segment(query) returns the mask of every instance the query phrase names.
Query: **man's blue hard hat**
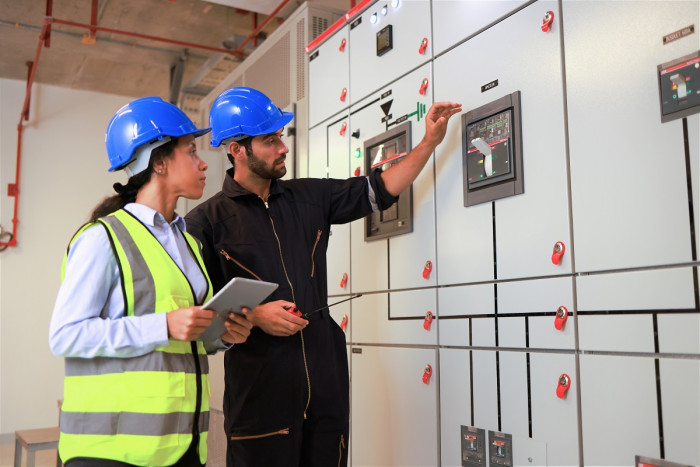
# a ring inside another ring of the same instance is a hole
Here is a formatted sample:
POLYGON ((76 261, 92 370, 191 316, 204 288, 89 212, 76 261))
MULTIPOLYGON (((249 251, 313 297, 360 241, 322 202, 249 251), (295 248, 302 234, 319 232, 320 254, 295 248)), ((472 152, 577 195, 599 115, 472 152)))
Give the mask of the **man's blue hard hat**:
MULTIPOLYGON (((132 101, 117 111, 108 124, 105 137, 105 142, 110 165, 109 171, 120 170, 136 160, 137 156, 136 151, 140 146, 160 140, 166 137, 178 137, 191 134, 197 137, 209 132, 211 128, 198 129, 185 113, 174 105, 164 101, 159 97, 144 97, 132 101)), ((150 151, 137 153, 145 157, 150 157, 150 151)))
POLYGON ((241 139, 245 137, 262 135, 276 132, 290 122, 295 115, 291 112, 284 112, 273 103, 271 99, 261 92, 255 89, 246 87, 235 87, 225 91, 217 97, 212 106, 209 117, 209 124, 212 130, 211 146, 218 147, 225 140, 231 138, 241 139))

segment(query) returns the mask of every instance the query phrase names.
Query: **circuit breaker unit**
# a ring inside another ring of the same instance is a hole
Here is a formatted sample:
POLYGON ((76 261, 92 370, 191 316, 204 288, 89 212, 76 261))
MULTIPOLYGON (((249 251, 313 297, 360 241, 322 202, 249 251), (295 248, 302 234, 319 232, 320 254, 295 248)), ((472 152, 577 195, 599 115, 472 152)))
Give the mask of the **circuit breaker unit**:
POLYGON ((486 437, 484 429, 461 425, 461 431, 462 467, 487 467, 485 451, 486 437))
POLYGON ((488 104, 465 113, 462 117, 463 179, 464 206, 470 206, 523 193, 523 183, 520 100, 520 92, 516 91, 488 104))
MULTIPOLYGON (((365 168, 365 174, 376 168, 385 170, 402 160, 410 150, 411 134, 410 120, 399 125, 364 142, 365 168)), ((386 210, 374 212, 365 218, 365 240, 374 240, 410 232, 413 230, 412 202, 412 187, 409 187, 400 194, 399 200, 386 210)))
POLYGON ((700 112, 700 51, 657 66, 662 123, 694 114, 700 112))

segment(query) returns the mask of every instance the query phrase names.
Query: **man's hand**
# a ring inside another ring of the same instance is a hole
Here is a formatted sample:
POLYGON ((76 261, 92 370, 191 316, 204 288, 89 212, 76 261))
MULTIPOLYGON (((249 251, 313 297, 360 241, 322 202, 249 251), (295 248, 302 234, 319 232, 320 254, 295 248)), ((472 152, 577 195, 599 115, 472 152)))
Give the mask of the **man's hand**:
POLYGON ((437 102, 431 106, 427 113, 425 118, 426 132, 423 140, 434 150, 437 145, 444 139, 446 132, 448 120, 455 114, 461 112, 462 108, 461 104, 452 102, 437 102))
POLYGON ((266 333, 275 336, 289 336, 294 334, 303 329, 308 325, 308 321, 295 315, 291 311, 295 305, 294 303, 282 300, 278 300, 260 305, 251 310, 248 316, 253 325, 260 328, 266 333))
POLYGON ((194 340, 210 325, 212 321, 217 315, 216 311, 202 309, 201 307, 190 307, 174 310, 166 313, 166 317, 168 332, 168 336, 180 341, 190 341, 194 340))
POLYGON ((221 335, 221 339, 232 344, 239 344, 245 342, 250 333, 253 325, 247 317, 251 310, 243 306, 243 315, 238 314, 233 312, 229 313, 228 318, 225 322, 227 332, 221 335))
POLYGON ((461 104, 450 102, 439 102, 432 105, 428 111, 425 118, 426 132, 422 140, 398 163, 394 164, 381 174, 385 189, 393 196, 397 196, 411 185, 425 165, 438 144, 444 139, 449 118, 462 110, 461 104))

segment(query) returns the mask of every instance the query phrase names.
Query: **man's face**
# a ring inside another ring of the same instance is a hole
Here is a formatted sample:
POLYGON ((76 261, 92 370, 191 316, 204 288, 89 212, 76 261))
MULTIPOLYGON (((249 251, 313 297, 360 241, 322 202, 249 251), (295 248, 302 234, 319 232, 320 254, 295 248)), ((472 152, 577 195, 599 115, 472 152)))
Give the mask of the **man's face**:
POLYGON ((251 147, 252 151, 247 155, 247 162, 249 170, 253 173, 264 179, 275 179, 283 177, 287 171, 285 163, 286 155, 289 149, 282 140, 283 128, 276 132, 269 134, 254 137, 251 142, 251 147))

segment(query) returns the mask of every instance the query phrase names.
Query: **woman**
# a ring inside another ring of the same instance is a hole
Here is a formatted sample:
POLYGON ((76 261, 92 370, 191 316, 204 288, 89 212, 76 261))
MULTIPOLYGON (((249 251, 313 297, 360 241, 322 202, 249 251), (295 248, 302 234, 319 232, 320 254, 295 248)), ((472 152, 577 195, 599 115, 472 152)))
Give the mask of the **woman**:
POLYGON ((198 242, 185 232, 185 222, 174 210, 179 197, 195 199, 202 197, 207 166, 196 153, 195 138, 211 130, 197 128, 180 109, 153 96, 132 101, 117 112, 107 127, 106 144, 112 171, 124 169, 129 177, 127 185, 115 184, 116 195, 106 199, 94 209, 89 223, 82 227, 71 240, 63 265, 63 278, 50 324, 50 345, 54 355, 65 357, 66 367, 58 454, 67 466, 197 466, 205 464, 209 411, 208 353, 245 341, 252 327, 245 317, 231 313, 226 332, 215 342, 195 342, 217 313, 200 307, 212 294, 212 286, 205 271, 198 242))

